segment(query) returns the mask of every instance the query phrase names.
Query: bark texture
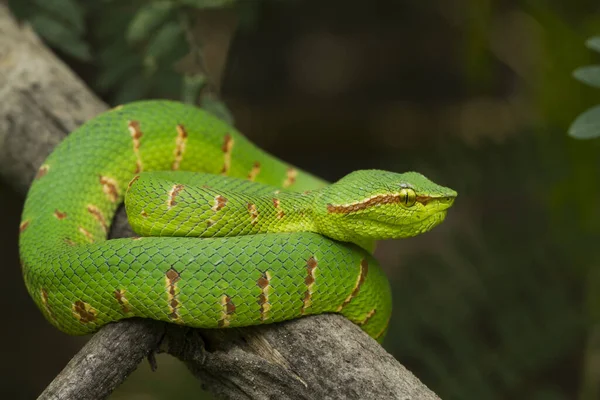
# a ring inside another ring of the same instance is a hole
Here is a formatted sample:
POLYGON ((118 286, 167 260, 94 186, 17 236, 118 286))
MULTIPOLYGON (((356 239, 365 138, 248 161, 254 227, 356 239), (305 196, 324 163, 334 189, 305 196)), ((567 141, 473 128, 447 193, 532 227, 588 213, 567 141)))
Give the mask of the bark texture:
MULTIPOLYGON (((41 395, 40 399, 92 399, 105 398, 148 356, 152 362, 155 351, 166 351, 186 363, 195 376, 203 382, 206 388, 222 398, 239 399, 334 399, 437 399, 439 398, 373 340, 352 323, 339 315, 321 315, 273 325, 224 330, 204 330, 184 328, 148 320, 132 319, 108 325, 95 334, 41 395)), ((20 193, 24 195, 38 167, 57 143, 76 127, 108 108, 74 74, 43 45, 29 27, 18 25, 4 5, 0 3, 0 143, 0 175, 20 193)), ((112 237, 132 235, 122 211, 117 217, 111 232, 112 237)))

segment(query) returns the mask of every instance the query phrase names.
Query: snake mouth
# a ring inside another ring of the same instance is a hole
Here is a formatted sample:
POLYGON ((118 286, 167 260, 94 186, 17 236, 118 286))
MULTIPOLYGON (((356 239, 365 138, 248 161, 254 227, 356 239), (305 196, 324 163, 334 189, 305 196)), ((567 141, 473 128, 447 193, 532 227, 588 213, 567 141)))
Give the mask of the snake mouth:
POLYGON ((447 208, 446 208, 420 218, 411 217, 409 221, 397 218, 389 217, 384 219, 370 218, 362 219, 362 225, 366 228, 360 231, 367 231, 376 232, 377 239, 396 239, 412 237, 428 231, 432 229, 443 222, 447 214, 447 208))

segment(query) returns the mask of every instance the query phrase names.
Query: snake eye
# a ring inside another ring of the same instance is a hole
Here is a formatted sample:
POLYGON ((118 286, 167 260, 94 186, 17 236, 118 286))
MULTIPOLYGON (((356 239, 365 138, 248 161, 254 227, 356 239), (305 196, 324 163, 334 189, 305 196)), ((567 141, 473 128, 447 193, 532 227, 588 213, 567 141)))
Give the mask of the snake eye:
POLYGON ((407 207, 410 207, 414 205, 416 201, 416 194, 414 190, 409 188, 402 188, 400 191, 400 199, 402 204, 407 207))

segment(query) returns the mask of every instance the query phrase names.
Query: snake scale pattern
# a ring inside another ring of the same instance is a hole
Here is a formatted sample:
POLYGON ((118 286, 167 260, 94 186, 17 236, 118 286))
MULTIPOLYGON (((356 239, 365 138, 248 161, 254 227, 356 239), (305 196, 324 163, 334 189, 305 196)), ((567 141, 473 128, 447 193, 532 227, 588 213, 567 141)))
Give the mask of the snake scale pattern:
POLYGON ((107 323, 131 317, 141 317, 194 327, 220 328, 272 323, 324 312, 340 312, 379 342, 385 337, 391 313, 391 293, 389 283, 372 253, 375 240, 413 236, 427 231, 442 222, 457 193, 436 184, 416 172, 400 174, 376 170, 356 171, 331 184, 288 164, 257 148, 235 129, 200 108, 171 101, 149 99, 114 108, 85 123, 61 142, 38 170, 26 199, 20 226, 20 254, 24 280, 29 293, 49 322, 67 334, 80 335, 94 332, 107 323), (131 224, 138 237, 107 240, 112 217, 123 200, 131 224))

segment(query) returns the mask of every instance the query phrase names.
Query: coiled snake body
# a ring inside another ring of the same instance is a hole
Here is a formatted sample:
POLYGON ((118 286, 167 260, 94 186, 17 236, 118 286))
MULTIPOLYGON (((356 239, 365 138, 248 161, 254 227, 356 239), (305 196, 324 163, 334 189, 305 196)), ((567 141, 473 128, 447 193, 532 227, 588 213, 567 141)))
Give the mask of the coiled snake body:
POLYGON ((136 316, 196 327, 215 328, 270 323, 323 312, 340 312, 377 340, 383 340, 391 312, 391 295, 388 282, 371 253, 374 240, 413 236, 440 224, 457 193, 435 184, 418 173, 399 174, 375 170, 357 171, 331 185, 258 149, 230 126, 196 107, 169 101, 141 101, 112 109, 81 126, 58 146, 39 169, 27 197, 20 227, 20 250, 24 279, 29 293, 48 320, 64 332, 76 335, 90 333, 109 322, 136 316), (113 214, 126 195, 125 202, 129 220, 140 237, 106 240, 113 214), (195 175, 185 171, 205 172, 195 175))

